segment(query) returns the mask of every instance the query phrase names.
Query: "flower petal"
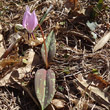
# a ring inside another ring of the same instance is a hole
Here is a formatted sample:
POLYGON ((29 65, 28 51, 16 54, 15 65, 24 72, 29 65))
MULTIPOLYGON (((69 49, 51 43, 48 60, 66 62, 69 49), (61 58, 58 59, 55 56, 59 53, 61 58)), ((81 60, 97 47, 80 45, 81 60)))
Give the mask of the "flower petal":
POLYGON ((25 12, 23 18, 23 23, 22 23, 24 28, 26 28, 27 20, 28 16, 27 12, 25 12))
POLYGON ((31 15, 30 10, 28 4, 26 7, 26 10, 23 17, 23 23, 22 23, 24 28, 26 28, 26 27, 28 23, 27 20, 28 22, 28 17, 31 15))
POLYGON ((34 10, 30 16, 28 16, 28 20, 27 23, 28 21, 27 30, 30 32, 34 31, 35 28, 38 24, 38 20, 36 16, 35 12, 34 10))
POLYGON ((38 25, 38 20, 36 16, 35 9, 31 14, 30 11, 28 4, 26 7, 26 10, 23 17, 23 23, 22 23, 24 28, 26 28, 29 33, 32 33, 37 25, 38 25))
POLYGON ((34 14, 32 15, 36 17, 34 17, 35 21, 34 19, 35 23, 34 21, 34 27, 35 29, 38 24, 38 20, 35 12, 34 10, 32 14, 34 14))
POLYGON ((30 12, 30 9, 28 5, 26 5, 26 11, 29 12, 30 12))

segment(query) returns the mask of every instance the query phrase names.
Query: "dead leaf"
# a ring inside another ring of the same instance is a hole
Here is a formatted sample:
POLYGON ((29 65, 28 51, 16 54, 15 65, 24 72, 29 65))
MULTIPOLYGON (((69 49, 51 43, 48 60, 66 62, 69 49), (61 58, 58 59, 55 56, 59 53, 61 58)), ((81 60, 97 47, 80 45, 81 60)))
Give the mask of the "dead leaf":
POLYGON ((0 58, 2 56, 5 51, 5 49, 3 43, 3 36, 4 35, 0 34, 0 58))
POLYGON ((52 103, 55 107, 55 108, 60 109, 64 108, 65 104, 65 101, 60 99, 54 99, 53 98, 52 103))
POLYGON ((0 23, 0 30, 2 30, 2 25, 0 23))
POLYGON ((97 86, 100 90, 104 90, 106 88, 110 86, 110 83, 105 80, 100 76, 96 74, 89 73, 88 77, 87 78, 88 82, 91 82, 95 84, 96 86, 97 84, 97 86))
POLYGON ((44 110, 56 110, 54 106, 51 104, 44 110))
POLYGON ((92 86, 87 83, 87 79, 86 81, 80 73, 76 79, 76 82, 79 86, 81 88, 87 93, 88 93, 88 95, 98 103, 103 105, 107 108, 109 108, 110 106, 110 96, 108 92, 101 91, 101 90, 96 87, 92 86))
POLYGON ((27 49, 27 63, 25 67, 14 68, 12 71, 8 71, 7 75, 6 75, 2 78, 0 80, 0 87, 3 86, 13 84, 15 83, 15 81, 19 84, 23 83, 21 82, 25 80, 22 79, 25 77, 26 73, 31 72, 33 68, 33 66, 32 66, 35 56, 35 51, 34 53, 33 49, 29 49, 28 51, 27 49))
POLYGON ((18 14, 14 16, 13 19, 14 20, 18 20, 20 17, 20 15, 18 14))
POLYGON ((31 36, 29 39, 25 38, 25 40, 26 44, 27 44, 34 47, 39 45, 43 43, 43 38, 39 38, 33 39, 31 36))
POLYGON ((110 32, 109 32, 101 38, 97 43, 93 49, 93 53, 94 52, 100 49, 109 41, 110 37, 110 32))
POLYGON ((78 4, 78 0, 66 0, 65 4, 66 8, 71 8, 72 10, 76 9, 76 8, 78 4))
MULTIPOLYGON (((28 58, 27 62, 27 65, 25 67, 21 67, 12 71, 12 78, 14 78, 14 81, 21 82, 21 80, 25 77, 26 73, 32 72, 31 71, 33 67, 32 68, 32 64, 34 59, 35 53, 33 50, 34 49, 29 49, 28 52, 29 52, 28 55, 27 60, 28 58)), ((36 60, 36 62, 37 62, 37 61, 36 60)))
POLYGON ((9 80, 12 73, 10 71, 10 73, 6 75, 6 76, 1 79, 0 80, 0 87, 5 86, 6 86, 6 84, 10 82, 9 80))
POLYGON ((37 46, 43 43, 43 38, 38 38, 34 39, 30 38, 29 43, 31 46, 37 46))

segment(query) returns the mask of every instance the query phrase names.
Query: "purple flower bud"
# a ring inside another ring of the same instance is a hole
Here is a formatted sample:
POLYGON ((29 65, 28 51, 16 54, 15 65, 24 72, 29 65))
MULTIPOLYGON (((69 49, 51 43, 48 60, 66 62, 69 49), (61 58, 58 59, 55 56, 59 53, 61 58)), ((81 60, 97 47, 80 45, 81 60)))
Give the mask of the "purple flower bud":
POLYGON ((30 14, 30 10, 28 6, 26 6, 26 10, 23 17, 23 27, 27 29, 26 30, 30 33, 32 33, 38 24, 38 20, 36 14, 35 15, 35 10, 31 13, 30 14))

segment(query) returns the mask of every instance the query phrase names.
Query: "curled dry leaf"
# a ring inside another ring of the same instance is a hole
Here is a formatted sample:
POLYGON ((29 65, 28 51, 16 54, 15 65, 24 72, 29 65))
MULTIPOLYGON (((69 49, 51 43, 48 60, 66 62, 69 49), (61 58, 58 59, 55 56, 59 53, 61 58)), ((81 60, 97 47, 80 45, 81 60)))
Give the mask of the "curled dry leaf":
POLYGON ((31 46, 37 46, 43 43, 43 38, 37 38, 35 39, 31 38, 26 42, 31 46))
POLYGON ((108 92, 102 91, 98 88, 93 86, 86 82, 88 82, 88 81, 84 79, 82 75, 80 73, 76 79, 76 82, 79 86, 81 88, 86 92, 88 93, 90 97, 94 99, 97 103, 104 105, 107 109, 110 107, 110 96, 108 92))
POLYGON ((12 73, 11 72, 9 73, 4 77, 1 79, 0 80, 0 87, 8 85, 8 83, 11 81, 9 80, 12 73))
POLYGON ((60 99, 54 99, 53 98, 52 103, 55 107, 55 108, 60 109, 64 108, 65 106, 65 101, 60 99))
POLYGON ((94 52, 100 49, 109 41, 110 37, 110 32, 109 32, 101 38, 97 43, 93 49, 93 53, 94 52))
MULTIPOLYGON (((27 73, 31 72, 33 67, 32 68, 32 64, 34 60, 35 52, 34 53, 33 49, 30 49, 26 52, 28 53, 27 57, 28 55, 27 59, 28 59, 25 67, 21 67, 12 71, 12 77, 14 80, 15 81, 20 84, 22 79, 23 79, 26 74, 27 73)), ((37 61, 36 60, 36 62, 37 62, 37 61)))
POLYGON ((0 32, 2 29, 2 27, 0 23, 0 32))
POLYGON ((0 58, 2 56, 5 51, 5 49, 3 43, 3 36, 4 35, 0 34, 0 58))
POLYGON ((96 74, 89 73, 88 78, 87 76, 88 82, 91 82, 95 84, 96 86, 97 84, 97 87, 101 90, 103 90, 110 86, 110 83, 105 80, 100 76, 96 74))
MULTIPOLYGON (((29 49, 28 51, 27 49, 27 59, 28 59, 25 67, 13 68, 14 69, 10 71, 6 74, 8 75, 6 75, 2 78, 0 80, 0 86, 10 85, 11 84, 15 83, 15 81, 19 84, 21 84, 22 79, 24 78, 27 72, 31 72, 31 71, 33 67, 32 67, 35 56, 35 51, 34 53, 33 49, 29 49), (12 78, 14 81, 14 82, 10 79, 12 78)), ((35 66, 35 61, 34 64, 35 66)))
POLYGON ((45 110, 56 110, 54 106, 55 105, 50 104, 45 110))
POLYGON ((22 24, 15 24, 15 29, 19 31, 20 30, 24 30, 24 28, 22 24))

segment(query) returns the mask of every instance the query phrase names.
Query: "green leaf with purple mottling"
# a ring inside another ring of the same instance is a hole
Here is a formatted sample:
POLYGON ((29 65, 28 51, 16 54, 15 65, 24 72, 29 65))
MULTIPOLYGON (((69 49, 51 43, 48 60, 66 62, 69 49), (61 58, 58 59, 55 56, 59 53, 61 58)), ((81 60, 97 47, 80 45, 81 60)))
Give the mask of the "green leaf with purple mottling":
POLYGON ((46 108, 50 103, 53 98, 53 97, 55 93, 55 76, 54 72, 50 69, 46 71, 45 69, 41 69, 37 71, 35 75, 35 89, 36 95, 41 105, 42 110, 46 108))
MULTIPOLYGON (((47 56, 48 58, 46 59, 50 60, 55 56, 56 50, 56 42, 55 35, 53 31, 53 29, 49 34, 45 41, 46 43, 47 56)), ((46 64, 45 53, 44 44, 42 44, 41 52, 42 56, 43 59, 46 64)))

